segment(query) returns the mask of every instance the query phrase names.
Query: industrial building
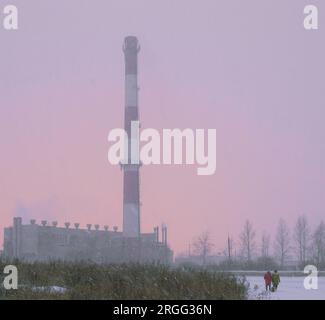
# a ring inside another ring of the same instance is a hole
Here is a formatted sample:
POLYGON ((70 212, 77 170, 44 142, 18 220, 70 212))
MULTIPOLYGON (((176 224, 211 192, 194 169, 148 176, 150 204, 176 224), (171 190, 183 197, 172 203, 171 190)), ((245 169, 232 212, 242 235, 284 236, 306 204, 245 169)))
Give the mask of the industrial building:
POLYGON ((22 218, 16 217, 13 222, 13 226, 4 229, 4 257, 11 259, 19 259, 29 261, 46 261, 53 260, 76 261, 92 261, 100 263, 148 262, 170 263, 172 259, 172 253, 167 244, 166 230, 163 226, 162 230, 163 238, 159 242, 158 227, 155 228, 153 233, 143 233, 138 237, 126 237, 114 227, 112 231, 106 226, 101 230, 99 225, 93 226, 88 224, 86 229, 79 228, 79 222, 70 227, 70 223, 66 222, 63 227, 59 227, 56 221, 49 224, 44 220, 38 225, 35 220, 31 220, 28 224, 23 224, 22 218))
MULTIPOLYGON (((61 260, 67 261, 86 260, 102 263, 147 262, 172 263, 173 253, 167 243, 167 226, 161 226, 161 240, 159 234, 159 228, 155 227, 153 233, 141 233, 140 224, 140 183, 139 174, 140 164, 134 164, 129 160, 127 164, 122 165, 123 175, 123 229, 121 233, 115 226, 111 231, 107 225, 102 229, 97 225, 88 224, 86 229, 80 228, 79 222, 72 225, 67 221, 63 227, 59 227, 57 222, 49 223, 43 220, 39 225, 33 219, 25 225, 20 217, 13 218, 13 226, 4 229, 4 256, 9 259, 15 258, 30 261, 38 261, 61 260)), ((124 127, 129 137, 131 133, 131 122, 139 120, 138 103, 138 81, 137 77, 139 44, 136 37, 130 36, 125 38, 123 49, 125 58, 125 116, 124 127)), ((131 157, 131 150, 128 151, 129 157, 131 157)))

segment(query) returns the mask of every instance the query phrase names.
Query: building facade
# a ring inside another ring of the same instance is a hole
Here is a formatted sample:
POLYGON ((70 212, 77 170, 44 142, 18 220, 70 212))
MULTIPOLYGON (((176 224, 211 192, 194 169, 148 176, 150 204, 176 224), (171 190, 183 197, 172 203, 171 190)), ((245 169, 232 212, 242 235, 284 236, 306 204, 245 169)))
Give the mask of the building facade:
POLYGON ((98 224, 93 227, 89 223, 86 229, 81 229, 76 222, 72 228, 69 223, 65 223, 64 227, 59 227, 56 221, 48 226, 47 221, 43 221, 38 225, 35 220, 31 220, 29 224, 23 224, 22 218, 16 217, 13 221, 13 226, 4 229, 4 248, 3 257, 10 260, 15 259, 32 262, 35 261, 53 261, 57 260, 68 261, 91 261, 99 263, 120 263, 137 262, 141 263, 152 262, 167 264, 171 263, 173 258, 173 254, 167 244, 167 238, 163 241, 159 241, 158 227, 154 228, 154 233, 143 233, 137 238, 124 237, 122 232, 118 231, 116 227, 110 231, 107 225, 102 230, 98 224))

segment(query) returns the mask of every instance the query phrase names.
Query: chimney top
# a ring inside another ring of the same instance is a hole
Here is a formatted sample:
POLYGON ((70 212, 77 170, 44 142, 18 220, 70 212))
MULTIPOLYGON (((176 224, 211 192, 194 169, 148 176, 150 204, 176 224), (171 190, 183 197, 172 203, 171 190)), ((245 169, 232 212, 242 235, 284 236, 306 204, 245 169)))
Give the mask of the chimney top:
POLYGON ((139 52, 140 48, 137 37, 133 36, 126 36, 124 40, 123 51, 126 52, 126 51, 133 52, 139 52))

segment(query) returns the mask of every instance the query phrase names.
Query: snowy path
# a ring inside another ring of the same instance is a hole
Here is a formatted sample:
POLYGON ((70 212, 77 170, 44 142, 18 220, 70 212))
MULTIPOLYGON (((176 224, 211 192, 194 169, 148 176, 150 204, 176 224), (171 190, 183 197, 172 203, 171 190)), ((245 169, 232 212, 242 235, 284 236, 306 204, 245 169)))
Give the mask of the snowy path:
POLYGON ((245 277, 250 285, 249 295, 250 293, 250 299, 280 300, 325 300, 325 277, 318 277, 318 290, 306 290, 304 287, 304 277, 281 277, 281 282, 277 292, 265 292, 264 283, 263 277, 251 276, 245 277))

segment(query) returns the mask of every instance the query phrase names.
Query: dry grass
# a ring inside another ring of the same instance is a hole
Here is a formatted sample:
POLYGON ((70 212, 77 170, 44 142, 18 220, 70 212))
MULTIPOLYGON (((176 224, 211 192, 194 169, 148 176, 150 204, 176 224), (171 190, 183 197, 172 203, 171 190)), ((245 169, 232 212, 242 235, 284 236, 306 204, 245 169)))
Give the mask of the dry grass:
MULTIPOLYGON (((8 291, 1 290, 0 299, 106 299, 110 300, 121 299, 156 299, 160 300, 167 299, 247 299, 247 290, 243 282, 239 281, 232 275, 195 268, 175 268, 159 265, 142 265, 138 264, 124 265, 99 265, 87 263, 66 263, 60 262, 25 264, 17 262, 19 277, 19 289, 8 291), (51 291, 52 286, 67 288, 65 292, 61 293, 51 291)), ((0 264, 1 271, 4 263, 0 264)))

